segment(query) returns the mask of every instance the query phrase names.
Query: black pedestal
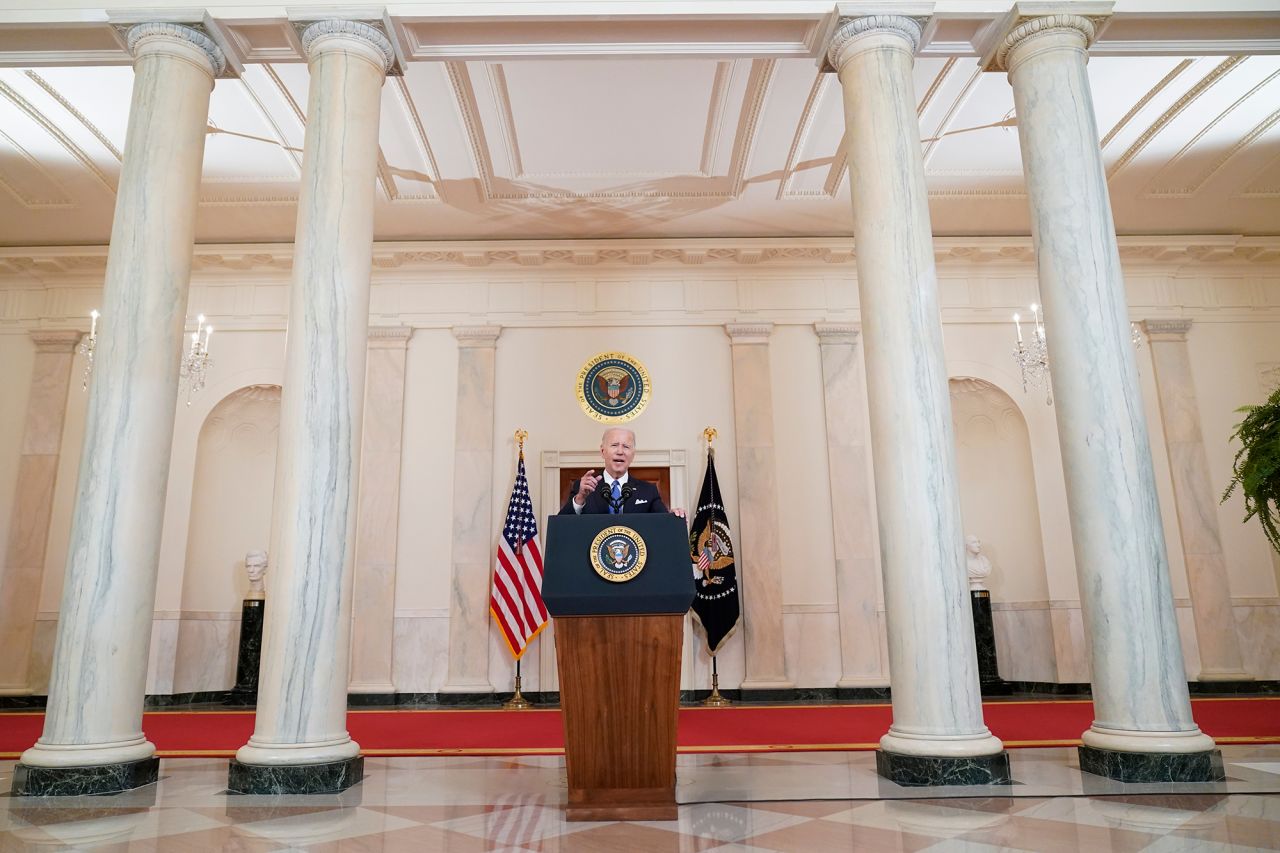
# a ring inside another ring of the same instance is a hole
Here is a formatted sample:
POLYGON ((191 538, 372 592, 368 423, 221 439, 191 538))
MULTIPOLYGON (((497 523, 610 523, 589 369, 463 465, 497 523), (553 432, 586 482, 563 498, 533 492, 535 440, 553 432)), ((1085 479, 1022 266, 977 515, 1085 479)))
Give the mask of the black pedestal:
POLYGON ((280 765, 274 766, 242 764, 233 758, 230 762, 228 780, 228 792, 232 794, 249 794, 270 795, 339 793, 360 782, 363 777, 363 756, 358 755, 349 759, 321 764, 301 765, 280 765))
POLYGON ((263 599, 243 600, 238 654, 236 683, 224 703, 225 705, 244 706, 255 705, 258 685, 265 608, 263 599))
POLYGON ((1220 751, 1214 750, 1192 753, 1133 753, 1102 749, 1081 745, 1078 750, 1081 771, 1126 783, 1175 782, 1212 782, 1225 780, 1225 772, 1220 751))
POLYGON ((975 635, 980 686, 982 695, 1006 695, 1010 693, 1010 688, 999 675, 990 594, 988 590, 971 590, 972 615, 975 635))
POLYGON ((910 755, 890 752, 880 749, 876 755, 877 774, 901 786, 939 786, 1010 785, 1011 781, 1008 755, 1004 751, 991 755, 967 757, 942 757, 910 755))
POLYGON ((44 767, 15 764, 11 791, 14 796, 84 796, 120 793, 154 783, 158 778, 159 757, 151 757, 135 761, 93 766, 67 767, 44 767))

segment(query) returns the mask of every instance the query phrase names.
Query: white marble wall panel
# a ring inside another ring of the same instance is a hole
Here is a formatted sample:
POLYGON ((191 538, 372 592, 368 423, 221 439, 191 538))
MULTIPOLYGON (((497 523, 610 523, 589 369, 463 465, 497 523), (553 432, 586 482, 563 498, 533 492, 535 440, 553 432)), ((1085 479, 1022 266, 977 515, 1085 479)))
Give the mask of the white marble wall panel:
POLYGON ((437 693, 444 684, 448 674, 448 649, 449 619, 447 611, 442 610, 432 615, 395 615, 394 627, 393 677, 397 693, 437 693))
POLYGON ((1025 607, 1023 603, 1008 603, 994 602, 992 611, 999 675, 1006 680, 1017 681, 1056 682, 1058 678, 1052 622, 1047 602, 1025 607))
POLYGON ((856 328, 850 324, 815 324, 821 352, 834 542, 834 552, 842 666, 840 687, 855 687, 883 683, 886 673, 885 659, 879 653, 877 612, 880 593, 880 567, 871 461, 866 439, 867 403, 864 372, 856 328))
MULTIPOLYGON (((840 616, 834 605, 784 605, 783 621, 786 658, 789 664, 788 677, 797 687, 813 687, 830 688, 836 686, 842 675, 842 660, 840 642, 840 616)), ((867 686, 869 681, 854 686, 867 686)))
POLYGON ((1091 681, 1091 674, 1089 644, 1085 633, 1083 616, 1079 606, 1067 607, 1055 603, 1051 605, 1050 616, 1053 635, 1053 644, 1059 683, 1087 683, 1091 681))
POLYGON ((148 656, 148 668, 146 686, 146 695, 174 694, 175 663, 178 655, 180 620, 175 618, 155 618, 152 623, 150 646, 148 656))
POLYGON ((47 695, 49 686, 54 648, 57 632, 57 614, 42 614, 36 619, 32 640, 29 668, 29 677, 31 693, 37 695, 47 695))
POLYGON ((725 329, 731 340, 733 372, 736 469, 738 481, 739 524, 736 560, 738 576, 741 580, 742 624, 746 646, 744 689, 784 689, 794 686, 787 674, 782 618, 781 558, 778 529, 776 456, 774 446, 774 413, 768 340, 773 328, 772 323, 728 324, 725 329))
POLYGON ((0 695, 28 693, 30 651, 43 576, 46 553, 74 349, 81 335, 74 331, 39 331, 31 333, 36 350, 30 377, 24 430, 3 563, 0 567, 0 647, 6 651, 0 658, 0 695))
POLYGON ((1191 670, 1202 680, 1241 680, 1249 677, 1243 668, 1237 628, 1231 614, 1232 604, 1218 521, 1218 491, 1212 483, 1201 424, 1187 338, 1193 323, 1187 319, 1147 320, 1144 324, 1148 337, 1169 464, 1180 539, 1185 559, 1189 596, 1195 618, 1196 664, 1191 670))
POLYGON ((371 328, 366 383, 355 575, 353 587, 353 618, 349 692, 357 693, 394 693, 393 666, 395 591, 403 434, 406 350, 413 329, 398 326, 371 328))
POLYGON ((442 689, 446 692, 485 693, 495 690, 488 673, 493 634, 488 606, 496 547, 493 519, 495 503, 493 490, 496 345, 501 329, 493 326, 459 327, 454 330, 459 346, 453 490, 453 529, 449 640, 449 679, 442 689))
POLYGON ((184 693, 228 690, 234 687, 238 654, 240 623, 239 614, 209 614, 209 618, 184 618, 178 622, 176 656, 173 662, 173 690, 160 692, 184 693))
POLYGON ((1242 650, 1246 669, 1258 679, 1280 680, 1280 604, 1274 601, 1266 604, 1248 605, 1237 604, 1234 608, 1235 619, 1242 642, 1242 650))

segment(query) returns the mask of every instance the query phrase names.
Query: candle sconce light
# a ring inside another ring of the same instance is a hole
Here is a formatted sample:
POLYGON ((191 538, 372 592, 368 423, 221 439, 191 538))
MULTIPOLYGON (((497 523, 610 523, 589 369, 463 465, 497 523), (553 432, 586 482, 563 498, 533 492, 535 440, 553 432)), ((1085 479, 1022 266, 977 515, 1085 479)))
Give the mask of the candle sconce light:
POLYGON ((213 363, 209 356, 209 343, 213 327, 205 322, 205 316, 201 313, 197 318, 195 331, 191 333, 189 346, 185 349, 180 367, 180 388, 186 391, 186 405, 190 407, 192 395, 200 391, 205 385, 208 370, 213 363))
POLYGON ((85 357, 86 361, 82 377, 82 390, 86 391, 93 371, 96 345, 96 326, 101 313, 95 309, 90 312, 91 326, 89 333, 81 339, 77 352, 85 357))
MULTIPOLYGON (((1016 347, 1012 356, 1020 369, 1024 393, 1034 388, 1044 390, 1046 405, 1053 406, 1052 388, 1042 310, 1041 306, 1033 303, 1030 307, 1033 317, 1029 340, 1024 338, 1021 315, 1017 312, 1013 315, 1016 337, 1016 347)), ((1136 323, 1130 323, 1131 342, 1136 349, 1142 346, 1142 335, 1136 323)))

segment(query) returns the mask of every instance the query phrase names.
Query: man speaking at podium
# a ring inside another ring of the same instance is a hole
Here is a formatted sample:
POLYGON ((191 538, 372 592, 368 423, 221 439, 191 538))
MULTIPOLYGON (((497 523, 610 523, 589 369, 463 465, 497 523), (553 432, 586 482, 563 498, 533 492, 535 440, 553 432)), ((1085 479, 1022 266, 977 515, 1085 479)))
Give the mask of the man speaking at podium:
POLYGON ((630 480, 628 471, 634 457, 636 440, 634 431, 623 428, 609 428, 603 435, 600 448, 604 466, 601 476, 597 476, 593 468, 571 484, 569 498, 558 514, 624 514, 649 512, 658 513, 672 512, 679 517, 686 518, 684 509, 667 510, 656 486, 648 481, 630 480))

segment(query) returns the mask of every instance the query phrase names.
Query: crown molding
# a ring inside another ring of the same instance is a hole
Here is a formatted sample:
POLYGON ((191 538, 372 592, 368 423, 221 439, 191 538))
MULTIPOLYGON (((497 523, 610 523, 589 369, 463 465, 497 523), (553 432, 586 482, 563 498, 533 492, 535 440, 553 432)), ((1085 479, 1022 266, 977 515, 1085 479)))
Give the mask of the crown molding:
MULTIPOLYGON (((619 267, 643 266, 677 268, 690 266, 815 267, 852 267, 857 257, 852 237, 673 240, 380 242, 373 246, 373 274, 433 269, 567 267, 582 266, 619 267)), ((1120 258, 1128 265, 1244 264, 1253 267, 1280 263, 1280 236, 1205 235, 1201 236, 1135 236, 1118 238, 1120 258)), ((11 285, 36 284, 64 279, 100 279, 106 270, 107 246, 53 246, 49 247, 0 247, 0 283, 11 285)), ((256 272, 288 271, 292 266, 293 244, 203 244, 195 247, 192 269, 196 276, 256 272)), ((1016 266, 1036 261, 1031 237, 1012 236, 972 238, 940 237, 934 239, 935 262, 942 265, 1016 266)))
POLYGON ((1188 318, 1170 318, 1166 319, 1146 319, 1141 322, 1149 340, 1154 342, 1165 341, 1185 341, 1193 324, 1193 320, 1188 318))

